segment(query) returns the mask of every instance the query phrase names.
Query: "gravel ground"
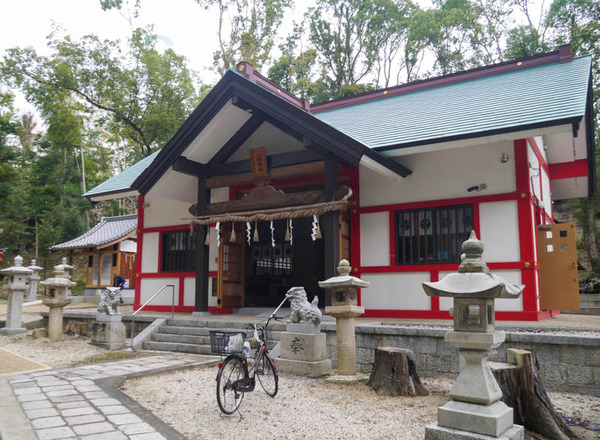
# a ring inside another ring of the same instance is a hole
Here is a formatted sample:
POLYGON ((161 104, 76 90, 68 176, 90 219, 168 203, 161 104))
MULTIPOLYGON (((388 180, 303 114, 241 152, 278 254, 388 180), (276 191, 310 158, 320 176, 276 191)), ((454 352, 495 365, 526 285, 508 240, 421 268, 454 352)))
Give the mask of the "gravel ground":
MULTIPOLYGON (((443 405, 448 399, 447 395, 453 383, 451 379, 430 377, 422 379, 432 394, 426 397, 383 397, 371 392, 365 384, 342 385, 329 383, 322 379, 311 379, 281 374, 278 395, 271 400, 259 387, 255 392, 246 394, 240 408, 243 419, 237 414, 223 417, 218 409, 215 393, 215 380, 217 369, 213 368, 190 370, 132 379, 123 383, 122 390, 183 434, 193 440, 208 439, 227 439, 252 438, 290 440, 310 438, 356 440, 361 439, 383 439, 412 440, 424 438, 424 427, 437 419, 437 407, 443 405)), ((595 422, 600 421, 600 403, 600 399, 584 395, 565 393, 552 393, 551 398, 557 408, 567 415, 577 415, 595 422)), ((600 439, 599 433, 578 428, 577 432, 582 440, 600 439)), ((527 433, 526 440, 544 439, 538 435, 527 433)))
POLYGON ((84 359, 91 356, 106 354, 106 350, 90 344, 90 338, 64 335, 62 341, 54 341, 46 338, 40 339, 32 339, 30 330, 29 332, 22 334, 10 336, 0 336, 0 347, 44 365, 54 368, 60 368, 69 366, 80 362, 84 359))

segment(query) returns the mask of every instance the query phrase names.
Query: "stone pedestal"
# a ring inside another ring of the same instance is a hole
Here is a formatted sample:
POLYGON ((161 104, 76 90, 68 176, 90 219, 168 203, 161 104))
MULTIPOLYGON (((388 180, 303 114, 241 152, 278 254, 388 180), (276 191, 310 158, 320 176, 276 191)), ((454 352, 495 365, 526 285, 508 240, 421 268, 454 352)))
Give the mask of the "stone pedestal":
POLYGON ((6 324, 4 328, 0 328, 0 334, 5 335, 10 335, 28 332, 22 325, 22 311, 24 295, 24 291, 18 291, 14 290, 9 293, 7 309, 6 324))
POLYGON ((281 356, 274 361, 279 372, 287 373, 301 376, 316 377, 331 374, 331 360, 326 358, 326 335, 320 332, 320 326, 316 326, 311 324, 292 324, 287 324, 287 331, 281 335, 281 356))
POLYGON ((115 350, 122 349, 126 344, 126 328, 122 321, 122 315, 110 315, 99 313, 96 316, 96 321, 92 327, 92 344, 110 350, 115 350))
POLYGON ((57 340, 61 339, 63 332, 63 308, 71 302, 70 300, 63 298, 51 298, 43 299, 43 304, 49 307, 48 337, 48 338, 57 340))
POLYGON ((356 317, 364 314, 364 307, 353 305, 346 305, 342 306, 330 306, 326 307, 326 313, 336 318, 337 356, 337 376, 355 376, 360 379, 357 375, 356 360, 355 320, 356 317))

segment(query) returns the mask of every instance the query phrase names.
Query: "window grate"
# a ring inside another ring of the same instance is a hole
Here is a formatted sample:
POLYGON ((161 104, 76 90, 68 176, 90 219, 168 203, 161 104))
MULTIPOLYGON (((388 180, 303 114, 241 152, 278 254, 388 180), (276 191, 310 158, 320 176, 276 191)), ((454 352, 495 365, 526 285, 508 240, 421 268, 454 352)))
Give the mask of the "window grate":
POLYGON ((473 227, 473 209, 472 205, 457 206, 400 211, 395 212, 396 265, 431 264, 459 263, 462 242, 467 239, 473 227))
POLYGON ((195 270, 195 253, 196 245, 194 237, 190 232, 188 228, 184 230, 162 232, 162 261, 161 268, 162 272, 187 272, 195 270))

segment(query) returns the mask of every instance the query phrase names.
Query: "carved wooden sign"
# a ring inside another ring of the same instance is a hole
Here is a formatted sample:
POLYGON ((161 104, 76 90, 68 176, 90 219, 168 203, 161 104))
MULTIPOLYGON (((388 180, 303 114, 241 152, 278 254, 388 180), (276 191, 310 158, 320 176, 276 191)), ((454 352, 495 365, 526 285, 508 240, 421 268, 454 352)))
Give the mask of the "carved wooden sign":
POLYGON ((268 168, 265 147, 261 147, 249 150, 251 163, 252 174, 254 178, 261 177, 268 177, 268 168))

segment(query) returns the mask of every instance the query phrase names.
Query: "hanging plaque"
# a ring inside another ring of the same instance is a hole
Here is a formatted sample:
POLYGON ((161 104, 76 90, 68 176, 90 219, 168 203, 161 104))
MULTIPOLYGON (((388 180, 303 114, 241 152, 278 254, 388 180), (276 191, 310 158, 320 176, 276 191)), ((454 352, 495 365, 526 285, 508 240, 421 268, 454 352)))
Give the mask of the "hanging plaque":
POLYGON ((268 177, 268 171, 267 160, 266 156, 265 147, 259 147, 261 148, 250 149, 251 164, 252 172, 253 177, 268 177))

